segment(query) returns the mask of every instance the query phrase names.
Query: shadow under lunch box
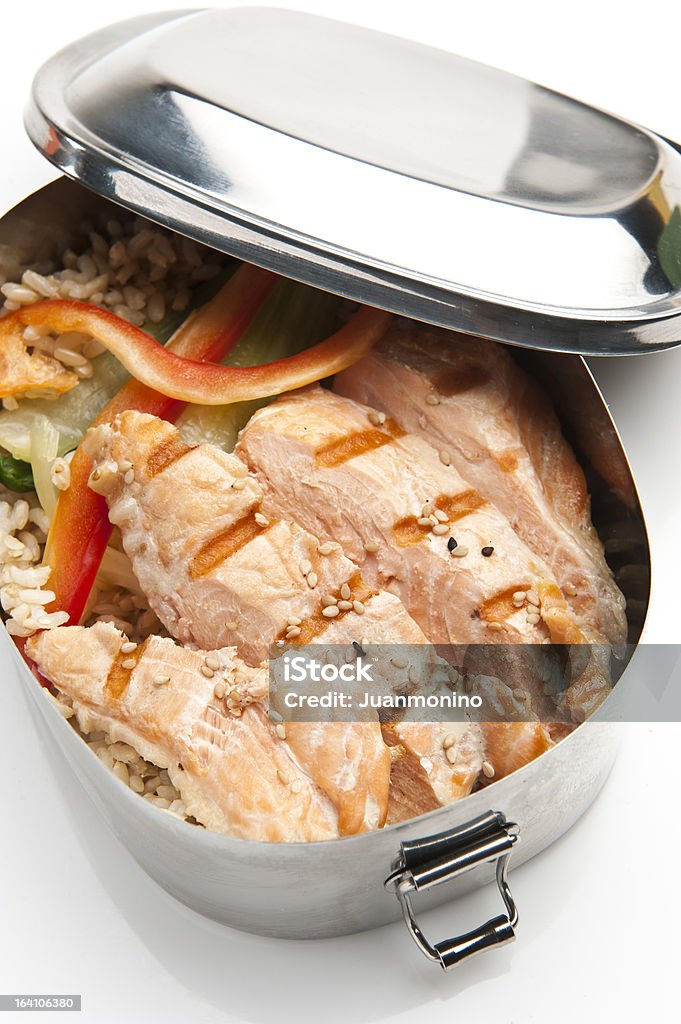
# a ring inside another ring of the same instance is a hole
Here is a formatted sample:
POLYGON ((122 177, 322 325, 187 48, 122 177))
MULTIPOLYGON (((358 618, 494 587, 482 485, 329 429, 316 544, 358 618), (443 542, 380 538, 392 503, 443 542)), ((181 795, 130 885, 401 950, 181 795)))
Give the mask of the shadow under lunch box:
MULTIPOLYGON (((654 351, 679 343, 681 303, 681 156, 672 144, 647 130, 511 75, 402 39, 300 13, 237 8, 148 15, 101 30, 58 53, 37 73, 26 117, 28 133, 40 151, 66 175, 20 205, 0 222, 0 244, 30 241, 30 233, 74 225, 91 210, 115 203, 214 248, 331 292, 421 320, 514 345, 518 360, 548 391, 588 477, 594 522, 628 603, 630 645, 638 644, 648 603, 649 555, 643 517, 619 437, 583 356, 654 351)), ((194 910, 240 929, 277 937, 320 937, 349 933, 403 917, 422 952, 444 967, 513 938, 518 917, 506 878, 507 864, 527 861, 566 831, 594 800, 614 761, 617 727, 603 720, 588 722, 523 769, 435 812, 378 831, 325 842, 278 844, 243 840, 197 828, 142 801, 107 770, 46 697, 2 630, 19 678, 49 745, 70 763, 113 830, 152 878, 194 910), (497 878, 501 914, 468 934, 433 943, 417 925, 411 896, 425 909, 497 878)), ((629 666, 605 706, 634 681, 629 666)))

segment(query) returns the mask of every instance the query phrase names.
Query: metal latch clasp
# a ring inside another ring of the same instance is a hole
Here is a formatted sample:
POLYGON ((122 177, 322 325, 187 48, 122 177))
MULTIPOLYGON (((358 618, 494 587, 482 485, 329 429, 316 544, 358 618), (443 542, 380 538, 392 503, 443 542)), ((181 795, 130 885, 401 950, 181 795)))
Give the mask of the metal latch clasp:
POLYGON ((506 877, 509 859, 513 848, 519 837, 517 824, 506 821, 503 813, 491 811, 460 827, 428 838, 401 843, 400 853, 384 883, 386 888, 393 888, 400 903, 405 923, 416 945, 428 959, 439 964, 447 971, 465 959, 492 948, 514 941, 518 914, 506 877), (495 917, 469 932, 432 944, 424 936, 415 918, 410 894, 421 892, 453 879, 481 864, 496 861, 496 881, 507 913, 495 917))

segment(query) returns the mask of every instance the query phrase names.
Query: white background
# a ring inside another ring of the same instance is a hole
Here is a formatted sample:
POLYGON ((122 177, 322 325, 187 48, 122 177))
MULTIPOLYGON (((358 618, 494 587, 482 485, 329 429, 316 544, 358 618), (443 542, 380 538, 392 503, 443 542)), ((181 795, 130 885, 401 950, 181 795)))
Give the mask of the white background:
MULTIPOLYGON (((446 976, 420 958, 400 924, 344 939, 312 943, 266 940, 230 931, 192 914, 154 886, 110 835, 76 785, 58 778, 42 751, 15 684, 3 672, 0 722, 4 808, 0 848, 0 992, 83 992, 84 1021, 104 1024, 127 1021, 172 1024, 231 1021, 364 1022, 400 1021, 551 1022, 678 1019, 678 890, 674 877, 678 837, 677 725, 622 726, 622 754, 605 789, 592 809, 559 844, 511 875, 522 918, 518 942, 446 976)), ((298 8, 336 16, 432 43, 533 78, 681 139, 679 63, 681 16, 677 2, 652 2, 635 6, 578 0, 560 6, 539 0, 474 3, 290 0, 298 8)), ((681 494, 678 451, 681 434, 681 352, 600 363, 596 367, 633 462, 652 537, 654 584, 647 640, 671 643, 678 640, 681 494)), ((3 4, 0 67, 0 119, 3 124, 0 205, 4 210, 53 176, 22 133, 21 115, 33 73, 42 60, 75 37, 113 20, 161 7, 186 7, 166 0, 119 0, 115 6, 72 0, 27 3, 3 4)), ((440 938, 492 914, 492 893, 481 893, 427 915, 426 928, 440 938)))

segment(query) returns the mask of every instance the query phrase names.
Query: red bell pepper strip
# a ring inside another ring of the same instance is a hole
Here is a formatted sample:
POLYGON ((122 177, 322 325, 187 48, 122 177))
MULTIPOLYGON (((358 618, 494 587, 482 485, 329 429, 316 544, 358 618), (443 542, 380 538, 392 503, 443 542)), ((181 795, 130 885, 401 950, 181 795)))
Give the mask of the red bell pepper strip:
POLYGON ((138 382, 170 398, 200 405, 223 405, 271 396, 301 387, 347 368, 368 352, 384 333, 392 314, 369 307, 361 307, 351 320, 328 339, 296 355, 258 366, 239 368, 198 361, 201 357, 189 358, 173 349, 168 350, 144 332, 107 311, 76 301, 46 300, 23 308, 12 314, 23 325, 48 325, 58 332, 74 331, 89 334, 113 353, 138 382))
MULTIPOLYGON (((92 465, 81 444, 70 462, 70 487, 60 494, 45 548, 44 563, 51 565, 50 588, 55 592, 55 600, 45 609, 67 611, 71 624, 77 624, 81 618, 111 533, 106 501, 87 487, 92 465)), ((189 317, 168 343, 172 351, 193 359, 220 360, 235 345, 278 280, 277 276, 253 266, 243 265, 210 302, 189 317)), ((112 398, 97 418, 95 424, 110 422, 121 410, 132 409, 175 421, 187 404, 167 397, 132 379, 112 398)), ((61 329, 54 315, 59 303, 36 303, 36 312, 42 310, 44 319, 33 320, 61 329)), ((93 307, 84 307, 91 315, 81 320, 88 331, 103 317, 119 320, 93 307)), ((151 341, 145 333, 134 328, 135 335, 151 341)), ((119 321, 121 332, 127 327, 124 321, 119 321)))

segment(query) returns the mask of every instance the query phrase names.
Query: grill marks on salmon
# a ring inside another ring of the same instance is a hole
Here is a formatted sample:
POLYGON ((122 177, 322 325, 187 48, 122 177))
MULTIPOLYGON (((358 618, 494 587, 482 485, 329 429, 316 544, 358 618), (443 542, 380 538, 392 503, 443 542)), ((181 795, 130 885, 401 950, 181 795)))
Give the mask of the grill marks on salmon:
POLYGON ((372 586, 386 588, 397 595, 433 643, 486 642, 493 638, 490 623, 502 630, 496 639, 539 643, 550 636, 544 622, 529 622, 527 610, 508 606, 506 596, 551 577, 547 567, 519 539, 502 515, 463 480, 452 466, 445 466, 432 447, 414 435, 393 435, 391 442, 333 465, 320 465, 317 452, 363 431, 371 410, 316 386, 278 401, 258 411, 242 432, 237 450, 267 492, 267 508, 275 514, 290 516, 319 537, 339 540, 346 554, 361 567, 363 578, 372 586), (453 536, 460 551, 469 550, 463 559, 453 556, 447 546, 453 536), (497 557, 484 558, 481 548, 492 545, 497 557))
POLYGON ((392 421, 386 421, 383 429, 362 429, 322 445, 315 452, 315 461, 318 466, 327 467, 339 465, 349 459, 374 450, 392 442, 394 438, 402 436, 405 432, 392 421))
POLYGON ((624 601, 604 557, 602 546, 591 522, 585 477, 562 433, 553 408, 538 387, 520 369, 503 346, 448 331, 416 325, 406 330, 395 327, 368 356, 335 378, 335 391, 395 417, 402 428, 423 437, 438 449, 444 449, 459 472, 509 519, 520 538, 549 566, 552 575, 564 591, 581 625, 602 634, 613 643, 626 638, 624 601))
POLYGON ((199 671, 205 655, 178 646, 170 639, 150 637, 140 649, 135 666, 127 674, 126 685, 114 694, 109 682, 120 663, 123 635, 110 623, 98 623, 92 627, 62 627, 32 636, 26 647, 45 677, 72 701, 82 728, 105 730, 113 740, 129 743, 144 757, 168 771, 188 810, 206 828, 244 838, 277 841, 321 840, 339 835, 337 807, 271 726, 263 701, 267 686, 266 671, 250 669, 238 660, 233 647, 214 652, 223 666, 210 680, 199 671), (216 699, 214 689, 216 681, 222 681, 230 699, 216 699))
POLYGON ((263 532, 263 528, 255 519, 256 512, 252 508, 247 514, 224 529, 221 533, 209 538, 194 554, 189 564, 189 575, 193 580, 209 574, 248 543, 252 541, 263 532))

